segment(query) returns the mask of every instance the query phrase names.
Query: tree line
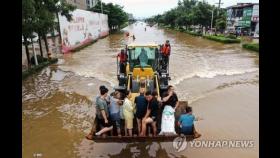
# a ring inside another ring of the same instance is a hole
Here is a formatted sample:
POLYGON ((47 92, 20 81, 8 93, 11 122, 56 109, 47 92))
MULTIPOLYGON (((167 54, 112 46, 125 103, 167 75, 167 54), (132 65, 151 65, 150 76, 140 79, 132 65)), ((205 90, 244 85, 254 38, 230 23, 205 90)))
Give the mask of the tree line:
POLYGON ((34 34, 35 32, 38 36, 39 41, 40 53, 41 57, 43 57, 43 53, 42 49, 41 40, 39 39, 43 39, 45 44, 46 49, 47 53, 49 50, 47 42, 47 34, 53 32, 56 30, 60 31, 58 21, 54 20, 58 17, 59 12, 62 16, 65 16, 69 22, 71 20, 71 16, 70 12, 74 10, 75 8, 74 6, 69 4, 64 0, 22 0, 22 28, 23 44, 25 45, 26 55, 27 55, 28 67, 32 66, 31 65, 28 46, 32 43, 32 39, 34 38, 34 34))
POLYGON ((186 30, 192 29, 193 26, 199 26, 199 28, 204 28, 202 27, 210 28, 211 26, 212 12, 213 10, 213 17, 212 26, 216 28, 218 30, 222 31, 225 29, 226 25, 226 10, 224 9, 219 8, 209 4, 205 1, 191 0, 182 0, 184 1, 179 0, 178 5, 174 8, 160 15, 160 14, 147 19, 145 20, 149 23, 156 23, 166 25, 171 27, 172 28, 183 28, 188 29, 186 30))
POLYGON ((102 13, 103 10, 103 13, 108 15, 108 24, 111 32, 112 31, 117 30, 121 28, 121 26, 128 22, 128 13, 127 13, 123 10, 123 6, 117 5, 119 4, 108 3, 104 3, 102 2, 102 10, 101 7, 101 1, 99 0, 98 0, 96 5, 88 10, 99 13, 102 13))

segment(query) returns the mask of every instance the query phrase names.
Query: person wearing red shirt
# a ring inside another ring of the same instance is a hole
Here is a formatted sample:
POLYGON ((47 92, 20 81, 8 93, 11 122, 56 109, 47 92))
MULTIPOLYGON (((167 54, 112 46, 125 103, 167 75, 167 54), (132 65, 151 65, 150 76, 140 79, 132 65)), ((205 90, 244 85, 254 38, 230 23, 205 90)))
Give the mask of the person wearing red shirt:
POLYGON ((171 50, 171 46, 170 45, 169 40, 166 40, 166 43, 161 47, 161 51, 163 60, 163 65, 164 63, 163 68, 166 69, 167 69, 167 65, 168 63, 171 50))
POLYGON ((119 63, 120 73, 125 73, 126 65, 127 58, 127 54, 125 52, 123 48, 120 53, 119 52, 117 56, 119 59, 119 63))

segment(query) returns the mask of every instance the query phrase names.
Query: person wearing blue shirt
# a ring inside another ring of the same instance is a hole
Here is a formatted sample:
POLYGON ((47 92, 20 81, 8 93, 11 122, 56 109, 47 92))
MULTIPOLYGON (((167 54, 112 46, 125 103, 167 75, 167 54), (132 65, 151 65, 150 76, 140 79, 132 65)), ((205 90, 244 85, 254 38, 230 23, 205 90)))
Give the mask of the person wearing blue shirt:
MULTIPOLYGON (((121 129, 120 124, 121 126, 120 109, 119 101, 120 97, 120 92, 116 91, 112 93, 109 98, 110 103, 109 106, 109 110, 110 118, 113 124, 113 129, 115 130, 116 128, 118 136, 122 135, 121 134, 121 129)), ((113 136, 113 132, 112 130, 112 134, 113 136)))
POLYGON ((192 108, 188 106, 187 106, 185 110, 185 113, 180 116, 178 122, 180 129, 181 134, 188 135, 194 135, 195 138, 197 138, 201 136, 201 134, 200 134, 195 130, 194 125, 194 121, 196 121, 197 120, 193 114, 192 113, 192 108))

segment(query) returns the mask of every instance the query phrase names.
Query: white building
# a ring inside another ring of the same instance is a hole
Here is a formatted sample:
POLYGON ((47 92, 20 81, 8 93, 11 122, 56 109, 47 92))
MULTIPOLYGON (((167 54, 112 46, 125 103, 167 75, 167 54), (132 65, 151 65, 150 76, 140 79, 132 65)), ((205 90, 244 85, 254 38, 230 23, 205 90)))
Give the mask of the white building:
POLYGON ((227 7, 227 30, 244 30, 251 34, 251 35, 255 33, 258 28, 259 18, 259 4, 257 3, 237 3, 237 5, 227 7))
POLYGON ((256 24, 255 25, 254 30, 252 30, 254 33, 254 37, 258 37, 257 38, 259 37, 259 5, 257 4, 253 6, 252 18, 251 19, 252 23, 256 24))

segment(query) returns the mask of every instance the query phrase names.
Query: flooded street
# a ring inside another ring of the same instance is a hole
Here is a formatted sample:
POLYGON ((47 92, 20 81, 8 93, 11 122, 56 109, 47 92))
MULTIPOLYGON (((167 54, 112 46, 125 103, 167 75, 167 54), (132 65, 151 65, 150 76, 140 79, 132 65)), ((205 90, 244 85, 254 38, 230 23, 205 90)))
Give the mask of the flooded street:
POLYGON ((85 135, 89 132, 95 115, 95 109, 91 102, 98 92, 98 88, 101 84, 109 87, 110 92, 117 83, 116 70, 117 72, 116 55, 127 43, 133 42, 131 38, 125 37, 123 33, 113 34, 102 39, 78 52, 61 55, 57 64, 48 67, 22 81, 22 142, 23 158, 31 158, 34 154, 39 153, 48 158, 68 158, 76 157, 80 158, 105 157, 181 157, 195 158, 208 157, 231 157, 254 158, 258 157, 259 145, 259 123, 259 57, 256 53, 243 49, 240 44, 224 44, 189 35, 184 33, 161 29, 155 26, 151 27, 139 23, 130 25, 124 29, 135 35, 135 43, 155 43, 162 44, 168 39, 171 44, 170 71, 171 79, 170 84, 174 86, 180 100, 187 100, 193 108, 194 114, 204 119, 195 123, 196 128, 203 136, 196 140, 254 140, 254 148, 188 148, 180 152, 176 152, 171 143, 162 143, 157 142, 149 143, 96 143, 85 139, 85 135))

